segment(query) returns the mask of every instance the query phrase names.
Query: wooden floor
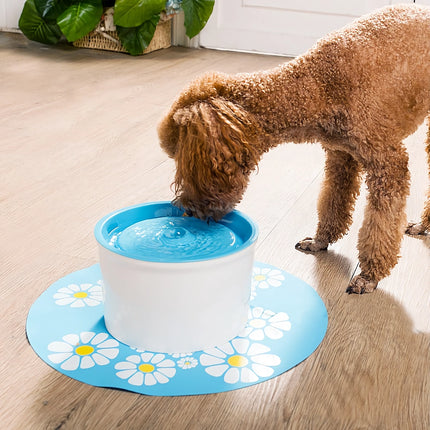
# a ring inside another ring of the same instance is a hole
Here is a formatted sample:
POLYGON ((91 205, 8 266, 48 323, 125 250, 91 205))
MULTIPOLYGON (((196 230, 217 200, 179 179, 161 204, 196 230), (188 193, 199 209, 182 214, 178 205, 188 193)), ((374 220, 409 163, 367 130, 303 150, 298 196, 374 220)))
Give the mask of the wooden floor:
MULTIPOLYGON (((282 145, 265 156, 239 208, 257 221, 261 231, 255 258, 282 268, 312 285, 326 303, 329 317, 328 333, 317 351, 294 369, 266 382, 233 392, 189 397, 150 397, 123 391, 91 387, 60 374, 41 361, 26 341, 25 322, 31 305, 50 284, 69 273, 94 264, 98 258, 93 228, 98 219, 112 210, 141 202, 171 199, 174 165, 158 147, 156 124, 180 89, 193 77, 205 71, 243 72, 272 67, 285 60, 279 57, 174 48, 135 58, 122 54, 106 53, 68 47, 48 47, 27 41, 19 35, 0 33, 0 214, 1 218, 0 277, 0 429, 313 429, 430 429, 430 236, 419 239, 405 237, 401 252, 402 258, 390 277, 381 282, 375 293, 361 296, 344 294, 348 282, 357 270, 356 237, 363 215, 364 191, 359 199, 351 232, 327 251, 313 256, 295 251, 295 242, 314 233, 316 222, 316 202, 323 173, 323 153, 318 145, 282 145)), ((410 152, 413 183, 408 206, 408 218, 418 219, 423 204, 427 182, 424 146, 425 129, 421 127, 407 142, 410 152)))

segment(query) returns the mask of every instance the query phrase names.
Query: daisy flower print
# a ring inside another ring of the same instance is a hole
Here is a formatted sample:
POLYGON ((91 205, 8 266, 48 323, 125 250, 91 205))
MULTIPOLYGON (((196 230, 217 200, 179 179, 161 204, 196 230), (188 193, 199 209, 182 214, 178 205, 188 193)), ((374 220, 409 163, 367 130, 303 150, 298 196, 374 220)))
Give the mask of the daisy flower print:
POLYGON ((256 383, 259 379, 270 377, 274 372, 273 366, 277 366, 281 363, 281 359, 276 354, 268 354, 270 348, 264 345, 256 343, 252 343, 247 339, 236 338, 220 347, 216 347, 203 351, 200 357, 200 362, 205 368, 206 373, 215 377, 222 377, 227 384, 235 384, 239 382, 246 383, 256 383))
POLYGON ((177 364, 179 368, 186 370, 191 369, 197 366, 198 364, 198 360, 195 358, 191 356, 186 356, 188 357, 184 357, 177 361, 177 364))
POLYGON ((282 274, 281 270, 265 267, 254 267, 253 271, 252 282, 252 286, 255 288, 259 288, 266 289, 270 287, 279 287, 285 279, 284 275, 282 274))
POLYGON ((139 355, 132 355, 127 357, 125 361, 120 362, 115 365, 115 369, 119 371, 115 374, 122 379, 127 379, 128 383, 135 386, 143 386, 141 385, 151 386, 159 383, 164 384, 168 382, 176 373, 175 363, 171 360, 166 358, 165 354, 148 352, 144 352, 139 355))
POLYGON ((83 332, 79 334, 70 334, 63 336, 62 341, 57 341, 51 342, 48 346, 48 350, 53 353, 47 356, 50 361, 57 364, 61 363, 60 367, 64 370, 71 371, 79 369, 86 369, 91 368, 97 365, 103 366, 109 364, 110 360, 116 358, 119 352, 119 343, 114 339, 109 337, 108 333, 83 332))
POLYGON ((87 306, 93 307, 101 304, 103 300, 102 281, 98 281, 97 284, 84 283, 79 285, 75 284, 71 284, 66 287, 60 288, 54 295, 55 303, 60 306, 69 306, 73 308, 81 308, 87 306))
POLYGON ((260 341, 266 338, 274 340, 280 339, 284 334, 284 332, 291 330, 291 323, 289 320, 289 316, 284 312, 276 313, 270 310, 266 310, 261 307, 252 307, 249 312, 249 317, 247 325, 238 336, 243 337, 247 337, 252 340, 256 341, 260 341))

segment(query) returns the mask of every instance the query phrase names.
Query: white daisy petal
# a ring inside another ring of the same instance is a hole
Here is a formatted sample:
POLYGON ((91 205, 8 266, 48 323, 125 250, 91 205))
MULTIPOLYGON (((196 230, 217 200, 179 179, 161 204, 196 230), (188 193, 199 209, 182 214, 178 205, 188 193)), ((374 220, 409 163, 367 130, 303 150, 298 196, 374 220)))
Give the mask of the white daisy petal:
POLYGON ((152 358, 154 355, 154 353, 145 352, 147 353, 141 353, 141 358, 142 362, 150 362, 152 358))
POLYGON ((110 359, 112 359, 116 358, 119 353, 119 349, 116 348, 100 349, 101 348, 97 349, 97 353, 98 353, 110 359))
POLYGON ((267 281, 270 286, 275 287, 279 287, 282 283, 281 281, 271 278, 269 279, 267 280, 269 281, 267 281))
POLYGON ((72 371, 78 369, 80 362, 80 357, 76 355, 72 355, 71 357, 62 363, 60 367, 65 370, 72 371))
POLYGON ((253 357, 251 357, 251 360, 255 363, 256 363, 269 366, 276 366, 280 364, 281 362, 280 358, 276 355, 272 354, 260 354, 262 355, 257 355, 253 357))
POLYGON ((111 348, 118 347, 119 345, 118 341, 115 341, 117 340, 110 338, 112 339, 107 339, 107 340, 98 344, 98 348, 111 348))
POLYGON ((274 372, 274 370, 270 367, 259 364, 253 364, 252 366, 252 370, 260 377, 267 377, 271 376, 274 372))
POLYGON ((168 377, 171 378, 176 374, 176 369, 174 368, 157 368, 158 372, 159 372, 168 377))
POLYGON ((99 365, 105 365, 109 364, 110 360, 103 355, 102 355, 97 352, 93 354, 92 355, 92 356, 95 362, 99 365))
POLYGON ((263 308, 261 307, 254 307, 252 310, 252 316, 255 318, 259 318, 263 313, 263 308))
POLYGON ((140 386, 143 384, 144 379, 144 375, 140 372, 137 372, 129 378, 128 381, 131 385, 140 386))
POLYGON ((156 371, 153 373, 154 377, 157 381, 158 382, 163 384, 169 382, 169 378, 168 378, 161 373, 156 371))
POLYGON ((80 289, 78 285, 74 284, 70 284, 69 286, 68 284, 68 288, 73 292, 77 292, 81 290, 80 289))
POLYGON ((67 287, 63 287, 57 290, 58 293, 64 293, 68 295, 73 294, 74 292, 74 291, 67 287))
POLYGON ((161 362, 165 357, 165 355, 163 354, 155 354, 151 360, 150 360, 152 364, 156 364, 161 362))
POLYGON ((248 337, 249 335, 253 330, 253 328, 248 326, 247 326, 237 335, 240 337, 248 337))
POLYGON ((86 284, 81 284, 80 287, 81 291, 85 291, 89 289, 89 288, 93 286, 93 284, 85 283, 86 284))
POLYGON ((59 299, 55 301, 56 304, 62 306, 68 305, 72 303, 77 299, 69 297, 67 298, 59 299))
POLYGON ((266 309, 261 316, 261 318, 265 319, 266 320, 274 316, 276 314, 273 311, 266 309))
MULTIPOLYGON (((227 355, 230 355, 234 353, 234 350, 230 342, 228 342, 221 346, 218 346, 218 349, 223 352, 227 355)), ((225 355, 224 356, 225 358, 225 355)))
POLYGON ((139 356, 137 355, 131 355, 126 358, 126 360, 136 364, 139 364, 141 360, 139 356))
POLYGON ((110 336, 106 333, 103 332, 98 334, 91 340, 91 344, 93 345, 97 345, 100 343, 105 341, 105 340, 110 336))
MULTIPOLYGON (((135 372, 136 374, 136 369, 131 369, 127 370, 122 370, 116 373, 117 376, 122 379, 127 379, 133 375, 135 372)), ((115 368, 117 368, 116 365, 115 368)), ((120 364, 119 362, 118 364, 120 364)))
POLYGON ((75 334, 70 334, 63 336, 63 340, 71 345, 75 346, 79 344, 79 336, 75 334))
POLYGON ((277 328, 281 330, 288 331, 291 329, 291 322, 289 321, 284 321, 280 322, 270 324, 272 325, 272 326, 277 328))
POLYGON ((98 306, 100 303, 100 301, 92 299, 93 298, 87 298, 83 299, 84 303, 88 306, 94 307, 92 306, 98 306))
POLYGON ((80 335, 81 342, 84 344, 86 344, 90 342, 93 338, 95 334, 94 332, 82 332, 80 335))
POLYGON ((81 299, 76 299, 71 305, 71 307, 75 308, 76 307, 84 307, 85 305, 84 301, 81 299))
POLYGON ((271 269, 270 274, 270 276, 277 276, 282 275, 282 272, 280 270, 276 269, 271 269))
POLYGON ((165 360, 157 364, 159 365, 156 365, 160 368, 170 367, 174 367, 175 365, 175 364, 172 360, 168 359, 165 359, 165 360))
POLYGON ((71 294, 69 293, 58 292, 54 294, 53 297, 55 299, 71 298, 71 294))
POLYGON ((207 354, 215 357, 224 358, 226 357, 226 353, 219 349, 215 347, 212 348, 211 348, 204 350, 205 354, 206 352, 207 354))
POLYGON ((255 328, 249 336, 249 337, 251 340, 260 341, 264 339, 264 333, 262 329, 256 329, 255 328))
POLYGON ((136 364, 128 362, 129 361, 125 361, 117 363, 114 365, 115 369, 119 370, 134 369, 134 371, 137 369, 136 364))
POLYGON ((240 354, 246 354, 248 350, 249 346, 249 340, 241 338, 236 338, 231 341, 231 342, 236 351, 240 354))
POLYGON ((229 367, 227 364, 221 364, 223 365, 218 365, 206 367, 205 370, 209 375, 217 377, 221 376, 225 372, 226 372, 229 367))
POLYGON ((51 342, 48 346, 48 350, 54 352, 71 352, 73 351, 73 347, 68 343, 57 341, 53 342, 51 342))
POLYGON ((241 372, 240 381, 246 383, 250 383, 258 381, 259 378, 258 377, 252 370, 246 367, 244 367, 241 372))
POLYGON ((59 353, 48 355, 48 359, 54 363, 58 364, 64 361, 71 356, 72 356, 72 353, 70 352, 68 353, 59 353))
POLYGON ((248 354, 249 356, 253 356, 259 354, 263 354, 271 350, 266 345, 253 343, 249 349, 248 354))
MULTIPOLYGON (((80 367, 83 369, 94 367, 95 364, 93 359, 92 356, 83 356, 81 360, 81 362, 80 367)), ((93 356, 95 355, 97 354, 93 354, 93 356)))
POLYGON ((211 355, 206 354, 202 354, 200 357, 200 363, 204 366, 208 366, 220 364, 225 362, 225 360, 211 355))
POLYGON ((264 332, 269 338, 274 340, 282 338, 283 334, 284 333, 280 330, 272 326, 269 326, 264 329, 264 332))
POLYGON ((289 320, 289 316, 284 312, 279 312, 274 315, 274 316, 269 319, 270 323, 281 322, 288 320, 289 320))
POLYGON ((149 373, 144 375, 144 381, 145 385, 150 386, 154 385, 158 382, 157 381, 152 373, 149 373))
POLYGON ((224 377, 224 381, 227 383, 234 384, 238 382, 239 380, 240 374, 239 369, 235 368, 229 368, 227 372, 225 373, 224 377))
POLYGON ((259 288, 265 289, 269 288, 269 284, 265 281, 261 281, 263 282, 260 282, 258 286, 259 286, 259 288))

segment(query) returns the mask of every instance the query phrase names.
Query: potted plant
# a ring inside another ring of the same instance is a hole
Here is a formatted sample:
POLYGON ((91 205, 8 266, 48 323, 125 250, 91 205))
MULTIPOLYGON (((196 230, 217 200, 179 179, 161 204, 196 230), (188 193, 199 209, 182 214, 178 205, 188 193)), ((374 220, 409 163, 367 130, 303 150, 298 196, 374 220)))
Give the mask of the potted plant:
POLYGON ((132 55, 138 55, 144 52, 152 39, 161 15, 168 15, 182 9, 184 13, 184 22, 187 36, 191 38, 197 35, 205 25, 213 10, 214 0, 161 0, 26 0, 19 22, 19 27, 26 37, 32 40, 47 44, 55 44, 64 38, 70 42, 75 42, 90 33, 98 26, 106 8, 110 7, 114 8, 113 18, 119 40, 125 49, 132 55))

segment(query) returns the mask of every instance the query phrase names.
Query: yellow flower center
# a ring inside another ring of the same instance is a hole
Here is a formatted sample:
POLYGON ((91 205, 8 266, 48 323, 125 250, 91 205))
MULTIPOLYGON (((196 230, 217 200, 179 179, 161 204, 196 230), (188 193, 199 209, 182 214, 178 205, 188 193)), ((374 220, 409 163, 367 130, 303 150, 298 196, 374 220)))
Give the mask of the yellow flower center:
POLYGON ((93 353, 94 352, 94 348, 88 345, 84 345, 80 346, 75 349, 75 353, 82 356, 89 355, 93 353))
POLYGON ((247 365, 248 364, 248 360, 246 357, 239 355, 235 355, 233 356, 232 356, 227 360, 230 365, 236 367, 243 367, 247 365))
POLYGON ((141 364, 138 368, 141 372, 146 373, 150 373, 154 371, 155 369, 155 367, 153 365, 145 363, 146 364, 141 364))
POLYGON ((266 276, 264 275, 259 274, 261 275, 256 275, 254 279, 259 282, 265 280, 266 278, 266 276))
POLYGON ((82 292, 76 292, 73 296, 76 298, 85 298, 89 295, 85 292, 81 291, 82 292))

